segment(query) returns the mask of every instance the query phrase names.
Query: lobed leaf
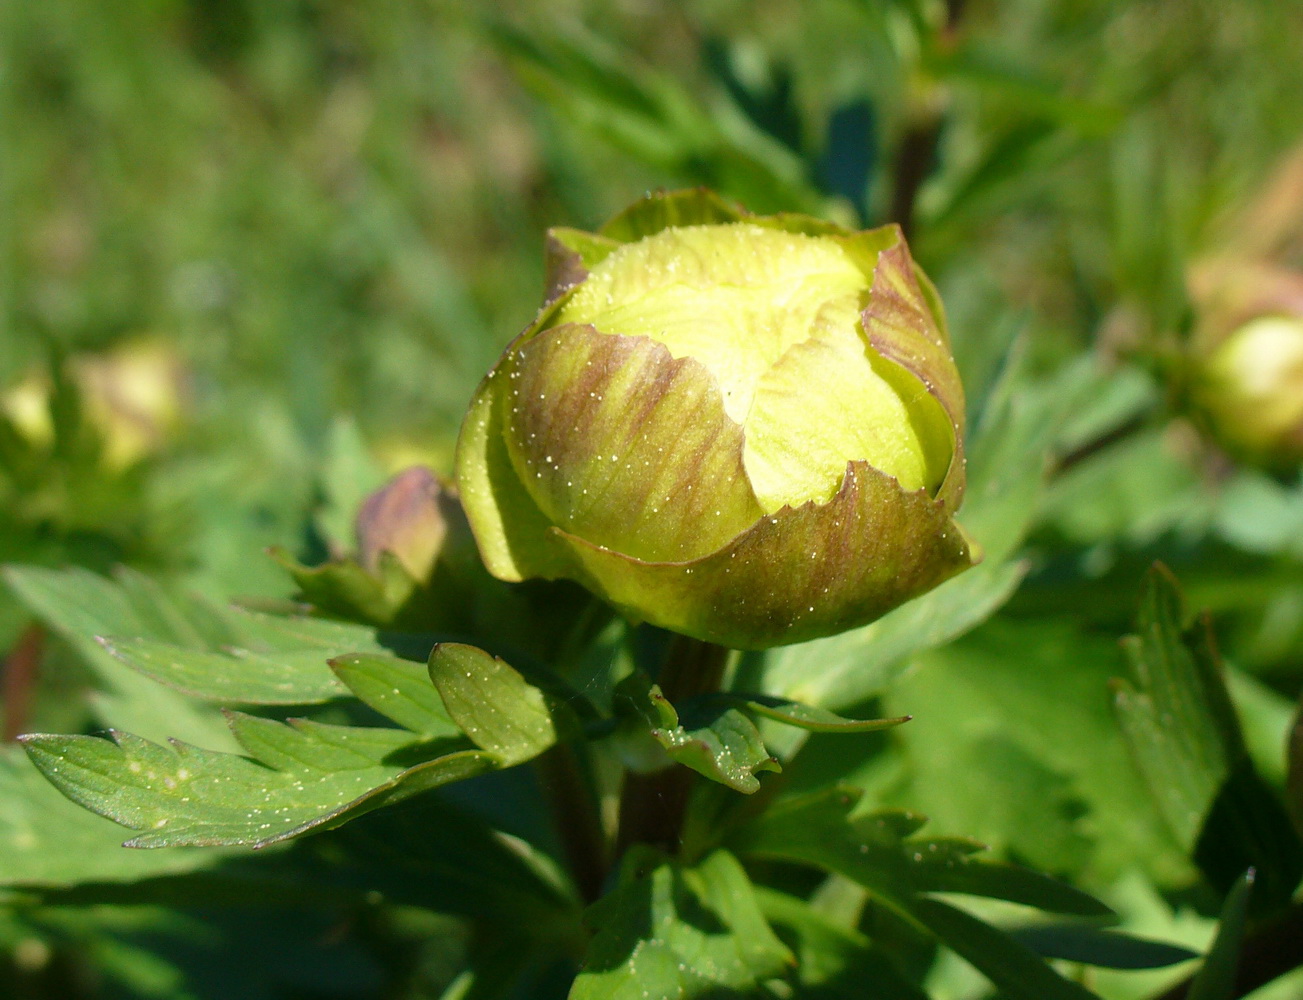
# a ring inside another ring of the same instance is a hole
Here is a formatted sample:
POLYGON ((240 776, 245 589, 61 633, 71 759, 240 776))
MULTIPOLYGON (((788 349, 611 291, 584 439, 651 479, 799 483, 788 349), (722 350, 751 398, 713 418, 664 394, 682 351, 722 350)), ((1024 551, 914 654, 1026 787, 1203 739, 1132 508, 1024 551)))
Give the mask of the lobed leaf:
POLYGON ((455 740, 423 740, 399 730, 330 726, 299 719, 289 725, 232 712, 229 717, 232 732, 251 756, 214 752, 172 739, 167 747, 112 729, 109 738, 36 734, 21 737, 29 756, 46 777, 70 799, 139 833, 126 846, 147 847, 241 844, 263 847, 327 824, 336 825, 363 812, 449 782, 468 778, 501 766, 500 759, 455 740))
POLYGON ((682 715, 644 674, 634 673, 616 688, 616 712, 642 725, 672 759, 711 779, 743 793, 750 794, 759 789, 758 771, 781 771, 781 765, 766 747, 756 726, 746 715, 723 700, 715 698, 700 699, 686 704, 682 715))
POLYGON ((773 933, 760 910, 752 884, 738 861, 726 851, 717 850, 691 867, 676 863, 648 846, 636 846, 626 855, 615 890, 588 909, 586 920, 597 930, 569 996, 570 1000, 642 1000, 647 997, 707 998, 750 995, 766 980, 782 975, 796 961, 788 949, 773 933))
POLYGON ((330 659, 329 665, 344 686, 365 704, 410 731, 431 738, 455 736, 459 731, 449 716, 437 688, 433 685, 428 668, 396 657, 370 653, 350 653, 330 659))
POLYGON ((1095 994, 1058 974, 1035 952, 1006 933, 953 906, 936 899, 921 897, 911 901, 909 910, 913 917, 1000 988, 1001 995, 1013 1000, 1098 1000, 1095 994))
POLYGON ((534 758, 556 743, 577 733, 581 727, 575 710, 559 696, 532 684, 505 662, 476 647, 457 643, 440 643, 434 647, 429 660, 429 674, 452 722, 477 746, 492 753, 503 766, 510 766, 534 758))

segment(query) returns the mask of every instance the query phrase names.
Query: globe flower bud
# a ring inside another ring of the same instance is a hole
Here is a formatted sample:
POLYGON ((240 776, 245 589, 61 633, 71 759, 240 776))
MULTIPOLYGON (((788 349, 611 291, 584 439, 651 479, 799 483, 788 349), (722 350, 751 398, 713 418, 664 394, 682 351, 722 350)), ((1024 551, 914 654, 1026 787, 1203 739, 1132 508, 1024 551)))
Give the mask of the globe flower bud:
POLYGON ((1267 315, 1251 320, 1236 329, 1212 351, 1202 369, 1197 394, 1210 428, 1218 440, 1233 453, 1269 468, 1288 472, 1303 462, 1303 315, 1267 315))
POLYGON ((507 349, 474 395, 457 447, 457 477, 469 522, 489 571, 506 580, 540 577, 575 579, 631 617, 722 645, 755 649, 812 639, 866 623, 972 565, 971 545, 952 519, 964 487, 962 391, 935 292, 913 264, 898 227, 853 233, 809 217, 753 217, 702 191, 649 196, 595 234, 559 229, 549 235, 549 299, 537 319, 507 349))

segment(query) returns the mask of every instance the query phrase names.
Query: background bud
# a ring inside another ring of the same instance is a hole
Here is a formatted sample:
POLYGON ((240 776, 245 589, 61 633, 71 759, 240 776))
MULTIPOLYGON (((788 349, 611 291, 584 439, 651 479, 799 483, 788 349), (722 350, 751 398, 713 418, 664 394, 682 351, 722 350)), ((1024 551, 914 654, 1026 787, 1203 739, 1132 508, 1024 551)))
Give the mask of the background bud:
POLYGON ((855 234, 813 218, 750 216, 703 191, 647 197, 595 235, 555 229, 550 235, 549 301, 537 320, 515 340, 477 390, 458 442, 457 475, 468 518, 490 572, 509 581, 535 576, 576 579, 630 615, 695 637, 740 648, 760 648, 827 635, 871 620, 972 564, 968 541, 951 519, 963 491, 962 393, 935 293, 916 269, 896 226, 855 234))
POLYGON ((1227 449, 1244 458, 1284 472, 1297 467, 1303 460, 1303 314, 1295 315, 1268 315, 1255 318, 1232 331, 1208 356, 1200 372, 1196 395, 1213 433, 1227 449))
POLYGON ((398 473, 384 486, 367 497, 359 510, 356 523, 359 563, 373 573, 379 569, 382 553, 387 552, 393 555, 414 581, 428 581, 448 530, 442 507, 448 503, 437 479, 431 470, 422 466, 413 466, 398 473))

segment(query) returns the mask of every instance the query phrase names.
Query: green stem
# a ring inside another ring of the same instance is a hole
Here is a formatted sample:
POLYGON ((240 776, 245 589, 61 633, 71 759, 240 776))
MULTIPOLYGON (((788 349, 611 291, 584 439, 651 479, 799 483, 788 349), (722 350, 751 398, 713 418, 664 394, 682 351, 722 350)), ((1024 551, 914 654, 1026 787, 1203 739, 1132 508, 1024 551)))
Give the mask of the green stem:
MULTIPOLYGON (((648 843, 671 853, 676 853, 681 845, 684 819, 695 774, 685 767, 674 765, 649 775, 627 773, 621 797, 617 857, 634 843, 648 843)), ((673 704, 719 689, 730 651, 725 647, 678 635, 670 645, 658 681, 663 695, 673 704)))
MULTIPOLYGON (((1303 904, 1295 904, 1250 934, 1243 944, 1231 998, 1241 998, 1282 976, 1303 966, 1303 904)), ((1193 975, 1161 994, 1156 1000, 1186 1000, 1194 983, 1193 975)))
MULTIPOLYGON (((587 763, 587 745, 558 744, 547 751, 533 763, 552 815, 553 824, 575 887, 586 904, 596 901, 602 894, 609 863, 609 847, 587 763)), ((570 680, 585 650, 610 616, 609 608, 593 597, 580 611, 555 658, 558 673, 570 680)))
POLYGON ((581 897, 586 904, 596 901, 602 894, 608 868, 607 847, 594 794, 578 752, 573 744, 557 744, 536 760, 536 767, 552 812, 555 826, 569 870, 581 897))

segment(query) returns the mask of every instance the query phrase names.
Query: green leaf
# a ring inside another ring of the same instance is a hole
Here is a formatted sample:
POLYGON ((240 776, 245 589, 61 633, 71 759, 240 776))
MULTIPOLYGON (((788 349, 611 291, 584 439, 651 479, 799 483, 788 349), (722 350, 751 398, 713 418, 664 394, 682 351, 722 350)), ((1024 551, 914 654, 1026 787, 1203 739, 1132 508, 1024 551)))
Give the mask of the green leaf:
POLYGON ((132 883, 141 879, 186 872, 221 861, 220 853, 192 851, 134 852, 121 849, 121 827, 70 802, 50 785, 17 746, 0 749, 0 825, 0 885, 50 888, 86 883, 132 883))
MULTIPOLYGON (((1168 834, 1117 730, 1107 686, 1117 667, 1117 641, 1067 621, 1013 620, 1002 615, 954 643, 924 654, 881 701, 885 714, 913 713, 914 721, 892 734, 902 770, 881 793, 887 805, 907 805, 928 815, 937 832, 971 835, 988 844, 996 855, 1013 856, 1033 867, 1068 875, 1088 872, 1105 880, 1117 879, 1140 862, 1148 873, 1166 883, 1189 879, 1189 865, 1168 834)), ((868 763, 849 761, 834 767, 834 773, 853 785, 871 780, 868 763)), ((813 744, 804 751, 833 756, 837 748, 813 744)))
POLYGON ((571 1000, 643 1000, 647 997, 705 998, 753 995, 764 981, 783 975, 795 959, 770 929, 758 905, 751 882, 734 856, 718 849, 694 866, 682 866, 647 846, 636 846, 626 855, 615 890, 590 908, 586 920, 597 930, 569 996, 571 1000))
POLYGON ((1244 869, 1251 867, 1262 873, 1253 904, 1264 911, 1288 901, 1303 875, 1303 847, 1281 802, 1256 772, 1246 749, 1206 616, 1188 632, 1183 631, 1183 607, 1174 577, 1160 564, 1147 575, 1139 622, 1141 632, 1126 643, 1137 685, 1121 680, 1115 682, 1115 706, 1122 731, 1167 823, 1215 887, 1228 892, 1244 869))
POLYGON ((1255 881, 1255 873, 1251 868, 1241 876, 1228 894, 1222 908, 1218 933, 1200 971, 1192 983, 1185 1000, 1233 1000, 1237 997, 1236 982, 1240 953, 1248 920, 1251 896, 1255 881))
POLYGON ((826 709, 802 704, 782 698, 758 694, 727 693, 721 698, 764 717, 788 725, 815 732, 871 732, 894 727, 910 720, 909 716, 886 719, 856 720, 843 717, 826 709))
POLYGON ((1119 931, 1085 925, 1064 923, 1032 926, 1008 931, 1010 936, 1045 958, 1059 959, 1104 968, 1131 970, 1162 968, 1199 957, 1197 953, 1182 946, 1136 937, 1119 931))
POLYGON ((539 755, 553 745, 579 732, 580 724, 574 709, 557 695, 531 684, 517 671, 503 661, 476 647, 457 643, 440 643, 434 647, 429 660, 429 674, 451 719, 476 745, 492 753, 505 767, 521 763, 539 755))
POLYGON ((312 567, 300 563, 283 548, 273 547, 270 551, 271 558, 287 572, 298 586, 302 599, 322 613, 352 618, 379 625, 388 625, 398 618, 417 589, 416 583, 391 553, 381 553, 378 570, 373 573, 362 566, 353 558, 337 559, 312 567))
POLYGON ((852 879, 889 904, 907 911, 909 899, 922 891, 949 891, 1006 900, 1060 913, 1095 917, 1112 915, 1110 908, 1077 889, 1042 874, 1011 864, 969 858, 982 845, 961 839, 907 840, 926 820, 901 810, 856 815, 863 792, 847 786, 837 786, 777 803, 761 817, 738 831, 730 842, 740 854, 805 863, 852 879))
POLYGON ((326 824, 337 825, 358 814, 427 789, 480 774, 501 765, 494 755, 466 748, 465 741, 415 739, 406 731, 332 726, 297 719, 289 725, 230 712, 231 729, 250 757, 205 750, 174 739, 165 747, 123 732, 110 730, 111 738, 33 734, 22 739, 32 761, 66 797, 141 834, 127 842, 130 847, 245 844, 260 847, 293 837, 326 824))
POLYGON ((5 566, 3 578, 20 602, 71 644, 94 672, 104 690, 93 695, 92 703, 101 722, 126 726, 160 740, 179 733, 222 748, 235 747, 228 730, 217 709, 196 704, 138 674, 105 651, 94 637, 108 635, 132 635, 189 645, 226 642, 231 637, 215 611, 204 602, 170 591, 165 594, 157 584, 129 569, 120 569, 112 581, 80 568, 53 570, 37 566, 5 566))
POLYGON ((768 751, 754 723, 743 713, 717 698, 696 699, 686 704, 681 715, 643 673, 633 673, 618 685, 615 700, 616 712, 637 727, 644 727, 671 759, 739 792, 750 794, 759 789, 758 771, 781 771, 781 765, 768 751))
POLYGON ((755 896, 766 919, 788 940, 792 940, 797 959, 794 975, 801 997, 813 997, 822 1000, 864 1000, 866 983, 872 983, 874 1000, 929 1000, 924 992, 904 978, 889 958, 858 930, 842 926, 815 910, 804 900, 758 885, 755 896))
POLYGON ((1039 955, 1004 932, 957 908, 932 898, 920 897, 910 903, 910 914, 990 980, 1010 1000, 1099 1000, 1093 993, 1059 975, 1039 955))
POLYGON ((1116 681, 1114 703, 1122 730, 1139 768, 1149 784, 1170 827, 1184 848, 1193 849, 1212 801, 1233 767, 1245 754, 1236 717, 1215 661, 1194 654, 1193 639, 1184 633, 1184 611, 1175 580, 1165 568, 1155 567, 1146 578, 1139 619, 1140 633, 1124 643, 1137 684, 1124 680, 1116 681))
POLYGON ((421 665, 395 657, 369 653, 350 653, 331 659, 329 665, 341 682, 364 703, 410 731, 431 738, 455 736, 459 731, 450 718, 438 691, 431 681, 429 670, 421 665))
POLYGON ((347 694, 347 690, 330 671, 322 652, 312 649, 268 654, 235 647, 221 653, 190 649, 149 639, 103 638, 102 645, 109 653, 146 676, 190 696, 225 704, 287 705, 320 703, 347 694))

